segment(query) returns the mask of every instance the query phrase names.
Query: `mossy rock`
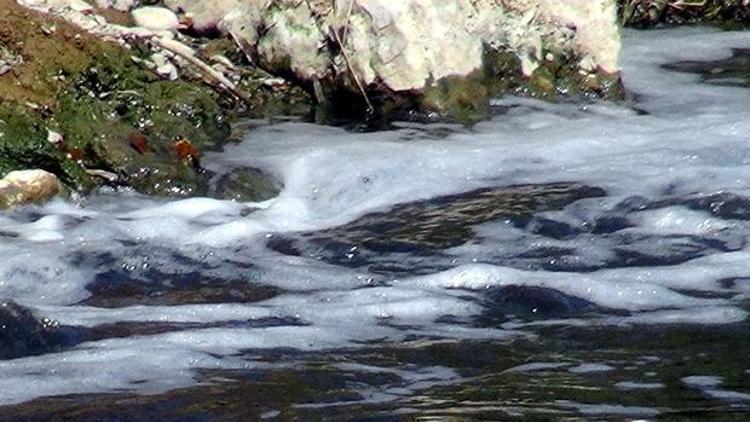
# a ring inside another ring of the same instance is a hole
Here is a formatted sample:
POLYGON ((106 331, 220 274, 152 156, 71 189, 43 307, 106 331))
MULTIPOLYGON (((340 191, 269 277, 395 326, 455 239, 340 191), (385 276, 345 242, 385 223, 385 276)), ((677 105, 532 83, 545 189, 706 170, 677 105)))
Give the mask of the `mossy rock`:
POLYGON ((483 68, 466 77, 450 77, 439 80, 424 90, 419 106, 423 110, 436 112, 453 120, 464 123, 471 123, 488 117, 490 113, 490 99, 504 95, 514 95, 554 101, 563 98, 604 99, 613 100, 624 99, 625 93, 619 74, 610 75, 602 71, 586 72, 579 71, 578 58, 549 52, 529 77, 524 76, 518 56, 514 53, 486 47, 483 68))
POLYGON ((464 76, 449 76, 436 81, 429 81, 423 90, 404 92, 389 92, 382 86, 372 86, 367 90, 368 99, 373 105, 375 113, 368 113, 367 104, 350 81, 326 81, 323 94, 328 99, 327 103, 318 105, 316 118, 321 123, 340 122, 342 117, 352 119, 367 118, 375 128, 386 126, 388 121, 397 119, 446 120, 464 124, 473 124, 491 116, 491 100, 505 95, 512 95, 554 101, 566 99, 593 100, 599 99, 620 100, 625 99, 625 91, 619 74, 610 74, 598 69, 592 72, 580 71, 580 57, 564 55, 558 52, 546 51, 544 55, 546 59, 539 62, 531 75, 527 76, 523 74, 521 61, 516 53, 497 49, 486 46, 482 68, 464 76))
POLYGON ((664 26, 673 26, 687 24, 707 24, 729 29, 742 29, 750 26, 750 7, 742 0, 709 0, 676 2, 668 0, 618 0, 618 7, 619 18, 622 25, 639 28, 650 28, 664 26))
MULTIPOLYGON (((25 9, 12 0, 0 0, 0 52, 20 58, 10 71, 0 76, 0 175, 16 169, 42 168, 55 174, 67 185, 78 190, 90 190, 98 182, 86 173, 86 169, 103 170, 118 176, 117 183, 131 186, 144 193, 182 196, 196 193, 204 175, 199 165, 200 151, 218 149, 230 134, 230 120, 237 113, 260 114, 257 110, 288 111, 282 107, 268 107, 269 98, 279 97, 278 102, 300 104, 302 109, 309 104, 301 90, 263 86, 262 75, 244 77, 242 87, 259 95, 248 95, 258 104, 240 105, 189 75, 175 81, 164 81, 133 59, 147 59, 151 52, 143 45, 136 44, 129 49, 98 39, 63 21, 25 9), (54 146, 47 141, 48 129, 61 134, 65 144, 54 146), (197 152, 186 157, 174 147, 177 141, 189 146, 197 152), (139 145, 132 143, 133 134, 138 135, 139 145)), ((209 53, 227 54, 231 44, 219 42, 209 53)))
POLYGON ((271 176, 255 168, 244 167, 240 167, 218 178, 215 184, 207 189, 207 194, 212 197, 243 202, 258 202, 270 199, 278 195, 281 189, 281 183, 271 176))
POLYGON ((218 102, 218 94, 198 81, 161 81, 155 74, 134 62, 133 56, 146 57, 146 48, 127 50, 118 45, 100 40, 58 19, 47 17, 20 7, 12 0, 0 0, 0 46, 23 58, 22 62, 0 78, 0 126, 4 135, 0 138, 0 172, 31 167, 42 168, 58 175, 64 183, 77 189, 89 189, 95 184, 83 167, 101 169, 117 174, 123 182, 147 193, 184 194, 191 192, 198 176, 193 166, 185 164, 183 158, 175 155, 169 146, 177 139, 187 139, 198 149, 214 147, 229 135, 229 126, 218 102), (134 131, 143 132, 149 147, 147 152, 132 148, 125 140, 134 131), (46 140, 48 129, 60 133, 64 139, 64 147, 55 147, 46 140))

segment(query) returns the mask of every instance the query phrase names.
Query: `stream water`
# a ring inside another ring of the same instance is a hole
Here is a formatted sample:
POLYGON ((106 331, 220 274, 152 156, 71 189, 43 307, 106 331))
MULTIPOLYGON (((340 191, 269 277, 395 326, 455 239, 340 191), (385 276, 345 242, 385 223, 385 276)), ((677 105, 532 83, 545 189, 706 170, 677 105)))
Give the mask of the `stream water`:
POLYGON ((383 419, 421 417, 643 419, 744 418, 750 410, 750 301, 750 102, 745 55, 750 33, 684 29, 626 33, 623 55, 624 80, 633 100, 627 103, 547 103, 512 97, 494 101, 495 118, 470 128, 445 124, 396 123, 391 130, 361 133, 296 121, 252 122, 244 140, 202 160, 218 176, 249 166, 274 175, 283 186, 279 195, 262 203, 246 203, 204 198, 166 200, 125 192, 103 192, 79 204, 62 200, 0 214, 0 298, 4 298, 0 377, 0 418, 38 420, 61 414, 75 419, 206 418, 383 419))

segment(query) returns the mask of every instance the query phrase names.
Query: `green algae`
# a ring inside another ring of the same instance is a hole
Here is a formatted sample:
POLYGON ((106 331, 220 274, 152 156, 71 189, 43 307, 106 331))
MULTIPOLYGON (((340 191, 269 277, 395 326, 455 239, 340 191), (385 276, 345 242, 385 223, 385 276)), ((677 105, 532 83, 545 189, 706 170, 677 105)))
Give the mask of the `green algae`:
MULTIPOLYGON (((310 104, 303 91, 285 86, 271 86, 264 83, 268 75, 247 67, 237 70, 241 75, 240 89, 250 94, 251 104, 241 104, 219 93, 186 69, 182 78, 174 81, 163 80, 139 62, 149 57, 150 51, 145 45, 136 44, 126 49, 114 43, 102 41, 61 20, 24 9, 11 0, 0 0, 0 50, 23 59, 9 72, 0 77, 0 176, 14 169, 42 168, 59 176, 68 187, 85 191, 106 180, 92 178, 85 170, 103 170, 116 176, 115 184, 132 186, 143 193, 182 196, 195 193, 205 176, 196 157, 187 159, 174 148, 176 142, 186 142, 198 151, 219 149, 230 135, 230 123, 234 117, 244 114, 252 116, 289 112, 299 113, 310 104), (48 130, 61 134, 65 143, 55 146, 47 141, 48 130), (143 145, 132 145, 133 134, 143 140, 143 145)), ((218 42, 200 53, 242 56, 237 47, 228 42, 218 42)))
POLYGON ((243 202, 252 201, 262 201, 270 199, 278 194, 280 190, 280 184, 270 176, 267 175, 256 169, 243 167, 234 170, 219 178, 215 187, 210 192, 212 197, 243 202))
POLYGON ((472 123, 488 117, 490 113, 490 99, 506 95, 513 95, 554 101, 564 98, 619 100, 625 97, 624 88, 618 74, 611 75, 599 70, 589 73, 579 71, 578 58, 550 52, 544 55, 546 59, 541 61, 531 75, 525 77, 521 69, 521 62, 516 53, 485 47, 483 68, 466 77, 448 77, 426 87, 419 106, 424 110, 437 112, 453 120, 463 123, 472 123))
POLYGON ((4 173, 21 168, 40 167, 56 174, 69 186, 79 189, 90 189, 95 182, 83 169, 105 170, 117 174, 123 182, 150 193, 189 193, 197 177, 195 170, 187 166, 170 150, 170 143, 178 139, 188 139, 198 148, 214 146, 229 135, 229 126, 218 104, 218 94, 200 83, 185 81, 162 81, 153 73, 135 63, 132 57, 145 56, 146 49, 126 50, 118 45, 99 40, 76 29, 64 22, 28 11, 7 0, 0 0, 0 44, 24 58, 23 62, 0 79, 0 113, 3 123, 3 136, 0 140, 0 170, 4 173), (132 149, 125 138, 133 131, 143 131, 151 148, 148 154, 132 149), (58 132, 64 138, 64 148, 56 147, 47 141, 47 130, 58 132), (76 158, 71 156, 70 151, 78 151, 76 158), (18 30, 20 19, 25 23, 18 30))
POLYGON ((92 188, 94 184, 82 168, 47 141, 47 133, 39 121, 17 109, 14 110, 0 103, 0 175, 4 175, 12 171, 31 168, 39 168, 57 175, 65 184, 78 190, 86 191, 92 188))
POLYGON ((662 26, 673 26, 687 24, 705 24, 727 29, 740 29, 747 28, 750 24, 750 7, 742 1, 734 0, 687 0, 678 2, 666 0, 618 0, 618 16, 622 25, 638 28, 650 28, 662 26))
POLYGON ((516 53, 487 46, 484 52, 482 67, 466 76, 450 76, 434 81, 428 81, 423 89, 404 92, 393 92, 378 84, 368 87, 367 92, 368 100, 374 105, 375 113, 369 112, 362 94, 353 87, 348 75, 343 75, 343 81, 327 81, 322 87, 326 102, 315 105, 316 121, 320 123, 337 123, 344 119, 365 119, 372 127, 379 128, 388 127, 388 121, 401 119, 438 120, 470 125, 490 117, 492 113, 491 100, 507 95, 536 98, 548 101, 579 100, 588 101, 600 99, 617 101, 625 98, 625 91, 619 73, 609 74, 599 69, 589 72, 580 71, 580 57, 549 51, 544 52, 546 59, 539 62, 530 76, 524 76, 521 61, 516 53))

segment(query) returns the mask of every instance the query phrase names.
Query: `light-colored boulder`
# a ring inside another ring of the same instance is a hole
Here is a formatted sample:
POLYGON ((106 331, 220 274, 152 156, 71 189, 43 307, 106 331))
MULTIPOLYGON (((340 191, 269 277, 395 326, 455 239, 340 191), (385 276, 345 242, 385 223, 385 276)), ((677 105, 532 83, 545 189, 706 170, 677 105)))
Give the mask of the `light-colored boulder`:
POLYGON ((136 24, 139 26, 155 32, 164 31, 176 31, 179 26, 179 20, 176 14, 167 8, 152 6, 145 6, 134 9, 131 13, 136 24))
POLYGON ((156 67, 155 70, 162 78, 169 80, 175 80, 179 77, 178 70, 170 60, 162 53, 154 53, 151 57, 152 61, 156 67))
POLYGON ((469 74, 482 66, 484 49, 488 46, 517 54, 525 75, 530 75, 548 52, 577 57, 582 71, 615 73, 620 69, 617 62, 620 47, 619 32, 616 23, 616 3, 612 0, 413 0, 258 0, 252 1, 230 0, 201 1, 195 0, 167 0, 167 6, 185 13, 197 22, 210 22, 232 36, 266 70, 283 75, 292 75, 302 83, 318 80, 342 80, 341 75, 353 75, 364 86, 378 85, 393 91, 412 91, 448 76, 469 74))
POLYGON ((576 52, 583 58, 590 57, 591 63, 607 72, 612 73, 619 71, 620 36, 617 21, 616 4, 614 0, 517 0, 511 3, 518 4, 522 11, 534 10, 543 21, 551 22, 557 25, 566 25, 571 28, 575 28, 575 33, 572 40, 572 45, 576 52))
POLYGON ((54 174, 41 170, 23 170, 9 173, 2 179, 0 179, 0 208, 15 206, 27 203, 47 200, 58 194, 61 189, 61 185, 58 179, 54 174))

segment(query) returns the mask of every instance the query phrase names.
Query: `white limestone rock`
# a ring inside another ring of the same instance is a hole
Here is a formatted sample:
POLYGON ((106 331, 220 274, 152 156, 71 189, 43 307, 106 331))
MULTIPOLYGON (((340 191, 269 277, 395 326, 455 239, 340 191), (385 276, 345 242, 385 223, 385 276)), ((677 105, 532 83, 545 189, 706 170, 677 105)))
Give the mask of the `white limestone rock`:
POLYGON ((257 0, 253 1, 231 0, 166 0, 166 6, 189 15, 198 25, 215 26, 231 36, 269 72, 293 76, 302 82, 330 79, 353 72, 364 85, 377 84, 394 91, 417 91, 429 83, 451 75, 467 75, 482 66, 484 45, 488 45, 517 54, 527 77, 533 72, 546 52, 573 54, 581 59, 581 66, 585 72, 602 71, 613 74, 617 72, 620 43, 616 19, 616 3, 612 0, 431 0, 257 0), (328 49, 334 31, 342 37, 344 55, 328 49))
POLYGON ((155 32, 166 31, 176 31, 180 25, 179 20, 176 14, 167 8, 152 6, 145 6, 134 9, 131 13, 134 20, 137 26, 142 27, 155 32))

